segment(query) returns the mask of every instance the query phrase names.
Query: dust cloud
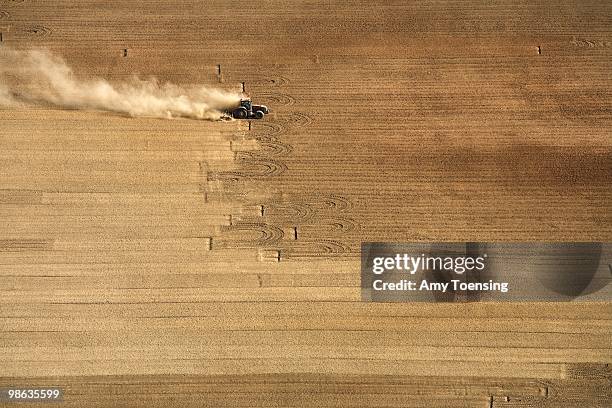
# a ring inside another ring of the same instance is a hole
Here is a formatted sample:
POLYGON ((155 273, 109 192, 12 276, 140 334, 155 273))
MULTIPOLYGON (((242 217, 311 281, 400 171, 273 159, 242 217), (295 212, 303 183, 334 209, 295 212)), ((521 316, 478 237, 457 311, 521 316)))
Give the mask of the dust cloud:
POLYGON ((0 49, 0 106, 26 106, 30 105, 79 110, 101 110, 124 114, 136 117, 174 118, 178 117, 195 119, 218 120, 224 117, 224 111, 238 105, 242 95, 208 87, 182 87, 168 83, 161 83, 154 79, 144 80, 134 77, 130 81, 115 83, 99 78, 79 78, 62 58, 45 49, 15 50, 4 47, 0 49))

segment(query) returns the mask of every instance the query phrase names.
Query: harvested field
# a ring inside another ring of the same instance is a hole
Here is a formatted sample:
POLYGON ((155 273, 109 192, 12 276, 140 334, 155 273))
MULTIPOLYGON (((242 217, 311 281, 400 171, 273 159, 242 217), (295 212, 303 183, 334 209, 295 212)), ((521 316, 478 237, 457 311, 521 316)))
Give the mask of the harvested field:
POLYGON ((612 241, 612 101, 612 4, 604 1, 521 2, 267 1, 257 6, 216 1, 0 1, 0 48, 25 49, 42 46, 63 57, 77 74, 124 82, 135 74, 185 86, 200 84, 246 93, 272 109, 263 121, 208 121, 141 117, 91 110, 61 110, 46 106, 0 107, 0 386, 58 385, 66 390, 62 406, 81 407, 537 407, 602 407, 610 405, 612 303, 415 304, 362 303, 360 296, 360 242, 374 241, 612 241))

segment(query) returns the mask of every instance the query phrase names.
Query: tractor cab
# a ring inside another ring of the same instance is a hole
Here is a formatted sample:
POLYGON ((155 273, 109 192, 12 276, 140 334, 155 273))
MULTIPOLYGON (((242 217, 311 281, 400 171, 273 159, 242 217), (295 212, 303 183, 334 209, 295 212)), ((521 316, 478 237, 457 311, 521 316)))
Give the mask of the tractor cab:
POLYGON ((248 111, 252 111, 252 101, 249 99, 242 99, 240 102, 240 106, 245 108, 248 111))

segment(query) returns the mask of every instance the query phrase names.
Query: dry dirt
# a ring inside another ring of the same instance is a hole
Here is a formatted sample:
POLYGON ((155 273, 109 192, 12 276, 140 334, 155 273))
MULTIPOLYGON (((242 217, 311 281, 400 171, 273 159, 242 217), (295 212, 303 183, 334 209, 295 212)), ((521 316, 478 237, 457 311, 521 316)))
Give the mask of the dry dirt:
POLYGON ((1 45, 21 49, 42 45, 65 57, 78 73, 119 81, 136 73, 183 85, 207 84, 247 93, 273 110, 266 120, 221 122, 132 118, 105 112, 53 110, 45 107, 0 109, 0 385, 58 384, 66 389, 66 406, 255 407, 469 407, 604 407, 610 402, 611 303, 557 304, 369 304, 359 301, 359 246, 361 241, 612 240, 611 139, 612 3, 603 1, 541 2, 268 1, 257 4, 216 1, 0 1, 0 6, 1 45))

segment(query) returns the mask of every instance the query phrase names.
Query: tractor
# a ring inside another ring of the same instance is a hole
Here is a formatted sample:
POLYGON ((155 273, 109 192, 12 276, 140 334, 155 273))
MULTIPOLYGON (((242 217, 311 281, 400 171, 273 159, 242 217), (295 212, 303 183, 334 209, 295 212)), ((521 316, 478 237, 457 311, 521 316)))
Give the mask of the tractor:
POLYGON ((234 109, 230 112, 232 117, 236 119, 263 119, 264 115, 269 113, 269 109, 264 105, 256 105, 252 103, 251 99, 247 98, 245 99, 241 99, 238 107, 234 109))

